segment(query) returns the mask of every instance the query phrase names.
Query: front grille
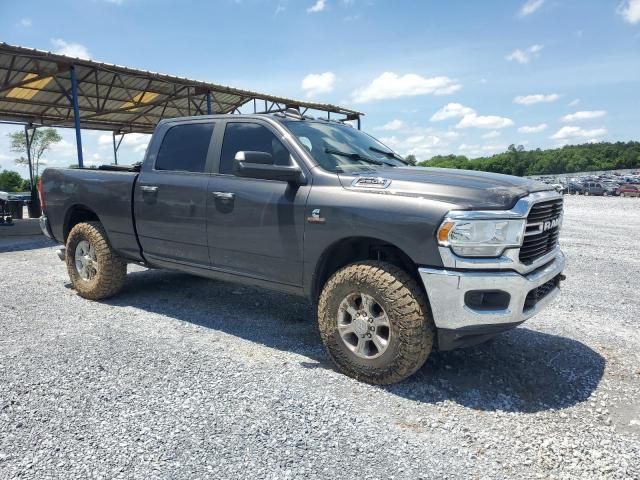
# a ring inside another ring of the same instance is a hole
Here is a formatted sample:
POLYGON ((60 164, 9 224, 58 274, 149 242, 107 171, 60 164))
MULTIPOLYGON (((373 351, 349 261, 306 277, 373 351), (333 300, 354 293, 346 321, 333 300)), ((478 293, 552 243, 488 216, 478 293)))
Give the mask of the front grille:
POLYGON ((520 262, 527 265, 532 263, 537 259, 545 255, 554 249, 558 243, 560 230, 560 224, 549 227, 549 223, 545 231, 545 224, 560 218, 563 208, 563 199, 557 199, 540 202, 533 205, 527 218, 524 241, 519 254, 520 262))
POLYGON ((527 294, 524 305, 524 312, 532 308, 541 300, 545 297, 555 288, 559 286, 560 280, 560 274, 543 284, 533 289, 527 294))

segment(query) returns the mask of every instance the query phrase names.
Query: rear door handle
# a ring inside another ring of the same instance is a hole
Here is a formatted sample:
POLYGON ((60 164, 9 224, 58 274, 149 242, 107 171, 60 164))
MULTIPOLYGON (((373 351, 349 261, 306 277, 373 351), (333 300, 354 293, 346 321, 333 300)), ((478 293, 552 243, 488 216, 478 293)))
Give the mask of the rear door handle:
POLYGON ((157 193, 158 191, 158 187, 156 186, 142 186, 141 189, 143 193, 157 193))
POLYGON ((235 196, 235 193, 229 192, 211 192, 214 198, 219 199, 223 201, 230 201, 234 200, 235 196))

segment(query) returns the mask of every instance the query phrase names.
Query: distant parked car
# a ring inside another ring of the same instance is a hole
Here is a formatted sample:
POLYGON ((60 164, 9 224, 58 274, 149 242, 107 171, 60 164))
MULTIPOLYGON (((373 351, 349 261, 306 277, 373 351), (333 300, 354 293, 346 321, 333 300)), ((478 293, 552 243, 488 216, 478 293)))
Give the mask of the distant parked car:
POLYGON ((640 185, 627 184, 620 186, 617 190, 617 194, 623 197, 640 197, 640 185))
POLYGON ((617 196, 618 194, 617 189, 618 191, 619 185, 615 183, 604 183, 603 186, 605 190, 604 195, 607 196, 617 196))
POLYGON ((576 194, 582 194, 584 189, 582 185, 578 183, 572 182, 570 182, 566 184, 565 191, 564 193, 575 195, 576 194))
POLYGON ((605 194, 605 189, 601 183, 597 182, 583 182, 583 193, 585 196, 592 195, 601 196, 605 194))

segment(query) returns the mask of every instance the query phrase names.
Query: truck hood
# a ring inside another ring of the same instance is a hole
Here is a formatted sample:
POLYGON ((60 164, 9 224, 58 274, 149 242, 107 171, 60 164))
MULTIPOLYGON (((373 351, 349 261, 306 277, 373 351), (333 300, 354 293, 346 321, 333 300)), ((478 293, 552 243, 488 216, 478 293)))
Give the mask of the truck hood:
POLYGON ((342 173, 338 175, 344 188, 355 191, 423 198, 450 203, 461 209, 511 209, 519 199, 533 192, 548 190, 554 190, 552 186, 520 177, 478 171, 420 167, 381 167, 355 173, 342 173))

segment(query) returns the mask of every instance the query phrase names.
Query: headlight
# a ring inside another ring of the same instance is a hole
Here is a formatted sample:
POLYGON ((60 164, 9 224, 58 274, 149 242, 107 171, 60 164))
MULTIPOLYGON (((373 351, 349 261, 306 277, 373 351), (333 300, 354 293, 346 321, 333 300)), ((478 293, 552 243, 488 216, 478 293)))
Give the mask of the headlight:
POLYGON ((438 243, 443 246, 449 246, 458 256, 473 257, 498 257, 507 247, 519 247, 522 243, 526 219, 501 219, 487 220, 445 219, 437 233, 438 243))

